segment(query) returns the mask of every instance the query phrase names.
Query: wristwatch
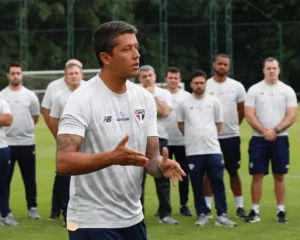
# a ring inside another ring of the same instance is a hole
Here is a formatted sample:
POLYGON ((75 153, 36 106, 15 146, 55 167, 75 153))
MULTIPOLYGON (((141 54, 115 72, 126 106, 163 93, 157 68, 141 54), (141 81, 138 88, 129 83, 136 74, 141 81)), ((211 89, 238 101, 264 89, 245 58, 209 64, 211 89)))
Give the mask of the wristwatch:
POLYGON ((277 134, 281 133, 280 132, 278 128, 276 127, 275 126, 274 130, 276 133, 277 134))

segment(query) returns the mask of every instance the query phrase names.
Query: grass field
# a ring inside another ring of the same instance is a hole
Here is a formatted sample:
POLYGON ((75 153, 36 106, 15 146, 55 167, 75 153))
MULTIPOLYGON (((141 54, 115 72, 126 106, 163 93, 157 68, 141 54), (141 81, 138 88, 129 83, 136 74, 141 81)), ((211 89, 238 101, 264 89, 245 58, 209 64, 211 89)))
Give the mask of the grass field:
MULTIPOLYGON (((148 235, 150 240, 160 240, 217 239, 227 240, 236 239, 246 240, 251 239, 260 239, 267 240, 280 239, 299 240, 299 231, 300 219, 298 215, 300 211, 300 206, 299 202, 300 196, 299 186, 300 180, 300 165, 299 161, 300 151, 298 140, 300 129, 299 120, 290 130, 290 139, 291 157, 290 172, 286 179, 287 187, 287 199, 286 203, 287 215, 290 221, 290 224, 280 224, 275 222, 276 204, 273 189, 273 181, 270 175, 265 178, 264 185, 263 196, 260 207, 260 213, 262 222, 254 224, 247 224, 237 219, 238 226, 232 229, 222 228, 214 226, 214 221, 211 219, 209 225, 203 228, 195 227, 195 217, 184 217, 179 214, 179 201, 177 188, 172 188, 172 197, 173 215, 181 224, 174 226, 160 225, 154 215, 157 209, 158 204, 154 186, 154 181, 148 176, 146 188, 146 215, 145 220, 148 227, 148 235)), ((11 206, 15 217, 20 223, 20 227, 0 227, 0 240, 59 240, 68 239, 66 230, 61 225, 61 221, 55 222, 47 220, 50 210, 50 204, 55 165, 55 143, 44 123, 42 118, 36 127, 37 157, 38 209, 42 217, 40 221, 35 221, 27 219, 27 212, 23 185, 18 167, 16 168, 11 188, 11 206)), ((247 147, 251 132, 249 126, 244 122, 241 129, 242 147, 242 165, 241 172, 243 183, 245 206, 248 211, 250 207, 250 179, 247 169, 248 158, 247 151, 247 147)), ((227 196, 229 209, 228 213, 233 219, 235 215, 235 208, 234 199, 229 188, 227 174, 226 176, 227 196)), ((190 191, 190 198, 189 205, 194 213, 193 197, 190 191)))

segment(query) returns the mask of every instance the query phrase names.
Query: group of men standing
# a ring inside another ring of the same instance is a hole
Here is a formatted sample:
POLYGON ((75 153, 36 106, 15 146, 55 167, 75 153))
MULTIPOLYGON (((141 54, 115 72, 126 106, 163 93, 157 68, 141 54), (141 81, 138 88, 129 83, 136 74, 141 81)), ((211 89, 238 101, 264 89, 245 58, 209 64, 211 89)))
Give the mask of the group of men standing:
MULTIPOLYGON (((227 204, 223 177, 225 168, 229 175, 231 189, 235 200, 237 217, 251 223, 260 221, 259 212, 259 203, 262 192, 262 184, 263 176, 267 175, 269 163, 271 160, 274 179, 277 208, 276 220, 283 223, 287 222, 284 206, 285 193, 284 174, 288 173, 289 163, 289 145, 287 133, 287 128, 296 121, 297 103, 296 95, 293 89, 278 79, 280 72, 279 63, 276 59, 271 57, 266 59, 263 64, 264 80, 252 86, 247 93, 241 83, 227 76, 230 69, 230 58, 224 54, 218 54, 213 63, 214 75, 208 79, 206 73, 201 70, 194 71, 189 78, 192 94, 180 89, 181 76, 180 69, 171 66, 166 72, 165 79, 167 86, 167 91, 155 85, 156 76, 153 67, 148 65, 140 67, 138 77, 143 87, 153 94, 157 108, 157 117, 160 148, 168 146, 169 152, 169 158, 175 158, 187 174, 179 184, 180 206, 180 211, 183 216, 193 216, 187 205, 189 190, 189 178, 192 185, 197 219, 196 226, 205 226, 211 217, 211 206, 213 195, 215 200, 216 216, 215 224, 219 226, 236 226, 236 224, 227 217, 227 204), (251 192, 252 200, 251 210, 248 215, 244 208, 241 179, 238 172, 241 164, 241 143, 239 126, 245 118, 254 131, 249 144, 249 172, 252 176, 251 192)), ((159 217, 159 222, 174 225, 179 223, 171 215, 170 185, 168 178, 161 178, 155 179, 156 190, 159 202, 159 208, 155 215, 159 217)), ((142 202, 144 206, 144 196, 142 202)))

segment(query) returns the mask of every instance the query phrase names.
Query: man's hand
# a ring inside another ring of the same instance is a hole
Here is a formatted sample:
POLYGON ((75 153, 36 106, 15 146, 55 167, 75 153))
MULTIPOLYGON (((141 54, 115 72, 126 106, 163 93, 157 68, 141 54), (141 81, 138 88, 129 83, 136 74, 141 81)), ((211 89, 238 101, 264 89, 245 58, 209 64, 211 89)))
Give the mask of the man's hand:
POLYGON ((270 128, 266 129, 266 130, 263 135, 265 139, 265 140, 270 141, 275 141, 277 137, 277 135, 274 129, 273 128, 270 128))
POLYGON ((177 185, 176 184, 176 179, 180 180, 178 181, 183 181, 182 176, 186 176, 186 174, 185 173, 177 162, 170 159, 168 159, 168 152, 167 148, 163 148, 163 158, 160 163, 159 167, 163 174, 166 178, 171 178, 173 186, 177 185))
POLYGON ((111 159, 113 159, 114 163, 118 165, 123 165, 123 166, 127 165, 140 166, 145 167, 149 161, 149 159, 145 157, 145 154, 141 152, 137 151, 126 146, 126 144, 129 140, 129 136, 127 134, 121 141, 118 145, 111 153, 111 159))

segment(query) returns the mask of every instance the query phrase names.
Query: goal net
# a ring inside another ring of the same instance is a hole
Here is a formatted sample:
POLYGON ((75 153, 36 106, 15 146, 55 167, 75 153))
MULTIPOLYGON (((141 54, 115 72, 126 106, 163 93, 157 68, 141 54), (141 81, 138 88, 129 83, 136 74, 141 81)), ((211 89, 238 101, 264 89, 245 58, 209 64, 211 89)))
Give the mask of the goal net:
MULTIPOLYGON (((47 70, 43 71, 23 71, 23 85, 36 93, 40 101, 42 101, 44 95, 48 84, 52 81, 60 78, 64 76, 64 70, 47 70)), ((83 69, 83 78, 84 80, 88 80, 96 75, 101 70, 97 69, 83 69)), ((165 88, 167 87, 166 83, 161 83, 159 82, 155 84, 160 87, 165 88)), ((139 85, 138 79, 129 79, 139 85)), ((180 88, 183 89, 185 88, 184 83, 180 83, 180 88)))

